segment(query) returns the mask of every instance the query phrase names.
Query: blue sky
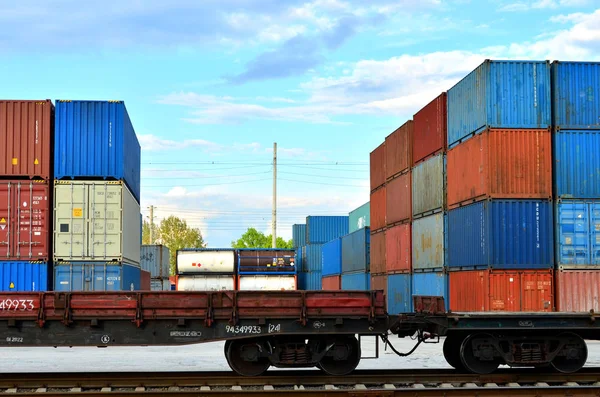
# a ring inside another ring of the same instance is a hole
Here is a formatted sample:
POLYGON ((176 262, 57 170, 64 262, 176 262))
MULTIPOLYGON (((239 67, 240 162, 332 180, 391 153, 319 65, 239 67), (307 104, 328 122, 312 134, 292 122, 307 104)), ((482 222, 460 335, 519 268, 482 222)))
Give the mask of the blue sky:
POLYGON ((367 0, 204 0, 79 2, 74 0, 0 2, 0 88, 6 99, 124 99, 143 148, 141 211, 154 204, 158 218, 175 213, 201 229, 211 247, 226 246, 248 227, 270 230, 272 144, 279 143, 278 234, 290 239, 292 223, 303 223, 305 215, 344 214, 369 200, 369 152, 420 108, 486 59, 600 60, 600 1, 591 0, 367 0))

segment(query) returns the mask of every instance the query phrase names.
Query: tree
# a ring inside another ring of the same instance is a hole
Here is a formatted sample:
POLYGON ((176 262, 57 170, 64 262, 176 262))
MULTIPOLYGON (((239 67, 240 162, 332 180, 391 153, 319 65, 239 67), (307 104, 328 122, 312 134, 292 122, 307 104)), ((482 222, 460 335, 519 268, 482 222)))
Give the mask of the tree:
MULTIPOLYGON (((169 248, 170 252, 170 273, 175 275, 176 259, 176 254, 177 250, 185 248, 202 248, 206 247, 200 230, 196 228, 192 228, 188 226, 186 221, 174 216, 170 216, 160 222, 159 226, 154 228, 154 236, 155 242, 159 242, 169 248)), ((149 234, 150 230, 150 224, 144 221, 143 230, 143 243, 150 242, 149 234)))
POLYGON ((153 236, 155 241, 150 241, 150 224, 149 222, 144 220, 143 222, 142 235, 142 244, 147 245, 151 245, 155 243, 157 235, 153 236))
MULTIPOLYGON (((272 248, 272 235, 265 236, 265 234, 259 231, 254 228, 248 228, 248 230, 237 240, 231 243, 232 248, 272 248)), ((293 249, 293 240, 286 241, 282 238, 278 236, 276 243, 277 248, 293 249)))

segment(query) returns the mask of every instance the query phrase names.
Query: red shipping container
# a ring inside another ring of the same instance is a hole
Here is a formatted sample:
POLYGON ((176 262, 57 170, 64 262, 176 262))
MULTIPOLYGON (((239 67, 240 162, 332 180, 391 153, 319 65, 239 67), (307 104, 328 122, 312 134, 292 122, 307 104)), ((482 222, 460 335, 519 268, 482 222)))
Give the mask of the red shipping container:
POLYGON ((386 230, 386 270, 388 274, 399 273, 407 273, 411 271, 412 256, 411 231, 411 224, 403 224, 392 227, 386 230))
POLYGON ((444 92, 414 115, 414 126, 412 158, 413 165, 426 159, 431 156, 439 153, 445 151, 447 139, 447 97, 445 92, 444 92))
POLYGON ((372 274, 371 277, 371 290, 383 290, 386 297, 387 297, 387 275, 385 274, 372 274))
POLYGON ((341 276, 339 275, 335 275, 333 276, 326 276, 322 277, 322 290, 326 291, 327 290, 341 290, 341 276))
POLYGON ((373 151, 370 154, 370 179, 371 191, 373 191, 380 187, 384 185, 386 180, 386 176, 385 141, 373 151))
POLYGON ((385 139, 386 178, 390 179, 397 175, 409 170, 412 164, 412 147, 413 121, 410 120, 397 129, 385 139))
POLYGON ((51 175, 51 166, 53 162, 51 157, 52 147, 54 107, 50 100, 42 100, 40 101, 0 101, 0 175, 11 177, 24 177, 32 179, 40 179, 49 180, 51 175))
POLYGON ((387 225, 392 225, 397 223, 410 221, 412 214, 412 204, 411 200, 412 186, 411 177, 412 173, 410 171, 386 183, 386 221, 387 225))
POLYGON ((5 181, 0 181, 0 260, 32 260, 47 261, 49 257, 50 235, 49 231, 52 224, 52 217, 50 213, 49 184, 45 181, 15 180, 5 181))
POLYGON ((383 231, 378 233, 372 234, 370 238, 370 272, 373 274, 381 274, 386 273, 386 233, 387 232, 383 231))
POLYGON ((507 129, 489 129, 448 150, 447 158, 447 201, 449 207, 486 198, 531 199, 552 199, 552 189, 551 133, 549 129, 531 129, 527 130, 507 129))
POLYGON ((479 271, 458 271, 449 273, 450 311, 461 312, 499 311, 506 312, 550 312, 554 310, 553 278, 553 270, 483 270, 479 271))
POLYGON ((557 295, 556 300, 557 310, 561 312, 590 312, 592 309, 595 313, 600 311, 600 270, 595 269, 591 270, 561 270, 556 273, 556 291, 557 295))
POLYGON ((386 186, 378 190, 371 194, 370 203, 370 227, 372 231, 376 231, 385 228, 386 224, 386 186))
POLYGON ((142 291, 150 291, 151 289, 151 274, 149 271, 141 270, 141 274, 140 289, 142 291))

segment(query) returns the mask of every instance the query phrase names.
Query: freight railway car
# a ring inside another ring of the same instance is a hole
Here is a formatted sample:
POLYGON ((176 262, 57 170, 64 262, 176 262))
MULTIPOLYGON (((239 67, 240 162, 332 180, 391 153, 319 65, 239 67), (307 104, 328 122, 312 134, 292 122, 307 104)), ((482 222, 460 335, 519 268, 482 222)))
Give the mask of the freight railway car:
POLYGON ((587 348, 584 339, 600 339, 600 315, 592 313, 446 313, 443 298, 414 296, 415 313, 391 316, 386 313, 385 297, 382 291, 271 291, 156 292, 106 292, 0 293, 0 346, 70 346, 93 346, 180 345, 225 340, 225 356, 231 368, 240 375, 253 376, 262 374, 271 366, 292 368, 317 366, 330 375, 344 375, 353 371, 361 361, 360 337, 373 336, 380 338, 400 356, 410 355, 422 343, 429 341, 439 342, 441 336, 446 336, 443 351, 447 362, 458 370, 482 374, 494 372, 501 364, 517 367, 544 367, 549 365, 559 372, 577 372, 587 361, 587 348), (405 354, 395 351, 388 338, 389 333, 400 337, 417 336, 415 349, 405 354))

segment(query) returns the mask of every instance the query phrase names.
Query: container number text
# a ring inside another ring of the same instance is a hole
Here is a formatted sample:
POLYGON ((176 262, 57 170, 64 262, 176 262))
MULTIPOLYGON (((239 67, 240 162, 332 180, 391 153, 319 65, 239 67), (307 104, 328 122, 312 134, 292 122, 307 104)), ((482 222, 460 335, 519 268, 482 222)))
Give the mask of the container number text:
POLYGON ((35 301, 31 300, 6 299, 0 301, 0 310, 9 310, 18 311, 16 310, 25 311, 30 311, 34 310, 34 302, 35 301))

